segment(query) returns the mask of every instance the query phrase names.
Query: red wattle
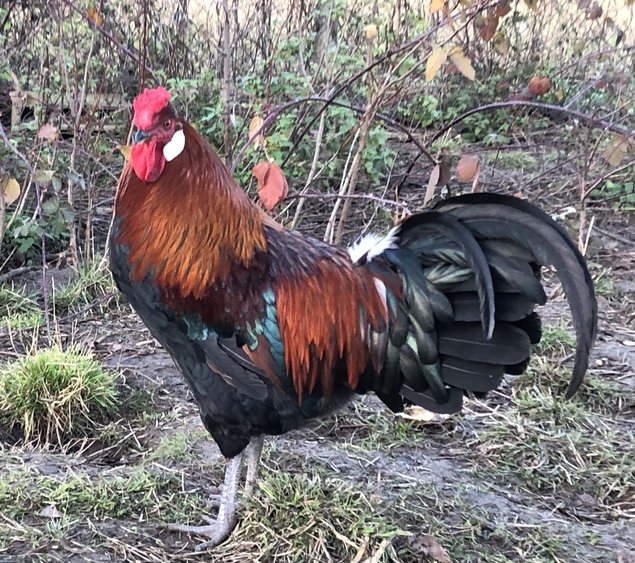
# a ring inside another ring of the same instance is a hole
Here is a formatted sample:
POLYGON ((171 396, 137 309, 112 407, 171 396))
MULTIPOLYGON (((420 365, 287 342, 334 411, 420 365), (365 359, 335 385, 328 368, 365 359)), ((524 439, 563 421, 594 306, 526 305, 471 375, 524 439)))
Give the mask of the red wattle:
POLYGON ((131 159, 134 170, 138 177, 146 182, 155 182, 161 174, 164 168, 166 162, 161 149, 153 139, 145 142, 140 143, 133 146, 131 152, 131 159))

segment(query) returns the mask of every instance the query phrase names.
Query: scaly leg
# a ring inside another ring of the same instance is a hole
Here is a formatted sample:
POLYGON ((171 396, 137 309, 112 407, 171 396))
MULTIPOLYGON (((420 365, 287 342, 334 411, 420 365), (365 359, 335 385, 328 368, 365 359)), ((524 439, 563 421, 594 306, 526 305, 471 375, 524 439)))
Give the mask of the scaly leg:
POLYGON ((223 487, 220 499, 220 505, 216 519, 203 517, 209 524, 205 526, 194 526, 178 524, 170 524, 166 527, 173 531, 202 535, 210 538, 209 540, 196 546, 196 552, 221 544, 231 533, 236 525, 236 495, 241 475, 242 461, 243 454, 241 453, 229 461, 226 467, 223 487))
POLYGON ((258 475, 259 460, 260 460, 264 442, 264 436, 260 435, 251 438, 250 442, 245 451, 246 460, 247 464, 247 468, 244 489, 244 498, 249 498, 252 494, 258 475))

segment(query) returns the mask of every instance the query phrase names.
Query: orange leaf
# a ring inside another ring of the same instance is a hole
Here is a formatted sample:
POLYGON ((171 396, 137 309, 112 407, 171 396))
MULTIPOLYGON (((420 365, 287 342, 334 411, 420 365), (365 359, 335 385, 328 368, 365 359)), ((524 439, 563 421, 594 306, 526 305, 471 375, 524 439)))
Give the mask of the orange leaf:
POLYGON ((279 166, 273 162, 263 161, 254 166, 252 173, 257 180, 258 184, 258 193, 260 200, 265 208, 270 211, 288 194, 288 185, 283 173, 279 166))
POLYGON ((98 8, 94 6, 90 6, 87 10, 87 15, 88 19, 92 21, 95 25, 100 27, 103 26, 104 20, 103 16, 100 13, 98 8))
POLYGON ((528 86, 529 90, 533 96, 539 96, 543 95, 549 91, 551 87, 551 82, 549 78, 538 75, 534 75, 530 81, 528 86))
POLYGON ((433 14, 440 10, 444 7, 445 0, 431 0, 429 9, 431 14, 433 14))
POLYGON ((37 138, 44 139, 53 140, 57 140, 59 137, 59 133, 58 129, 54 126, 50 124, 45 124, 40 127, 37 133, 37 138))
POLYGON ((479 168, 479 159, 476 155, 464 154, 461 157, 457 165, 457 177, 463 182, 469 182, 474 178, 479 168))

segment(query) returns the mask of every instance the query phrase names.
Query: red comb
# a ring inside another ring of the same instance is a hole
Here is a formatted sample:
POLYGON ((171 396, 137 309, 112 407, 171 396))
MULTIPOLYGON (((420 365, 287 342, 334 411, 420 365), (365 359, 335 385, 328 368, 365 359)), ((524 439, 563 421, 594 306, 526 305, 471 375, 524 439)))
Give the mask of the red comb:
POLYGON ((150 129, 154 116, 168 105, 170 100, 170 93, 163 87, 158 87, 153 89, 144 89, 135 99, 133 103, 134 114, 133 123, 138 129, 150 129))

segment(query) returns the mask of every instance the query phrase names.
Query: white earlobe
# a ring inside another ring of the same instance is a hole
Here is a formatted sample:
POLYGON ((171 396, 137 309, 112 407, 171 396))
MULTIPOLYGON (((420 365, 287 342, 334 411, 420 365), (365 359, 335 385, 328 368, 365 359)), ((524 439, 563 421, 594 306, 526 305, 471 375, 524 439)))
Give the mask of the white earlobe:
POLYGON ((185 136, 183 130, 177 130, 174 134, 171 140, 164 146, 163 150, 163 154, 166 160, 169 162, 175 159, 179 155, 183 152, 185 145, 185 136))

